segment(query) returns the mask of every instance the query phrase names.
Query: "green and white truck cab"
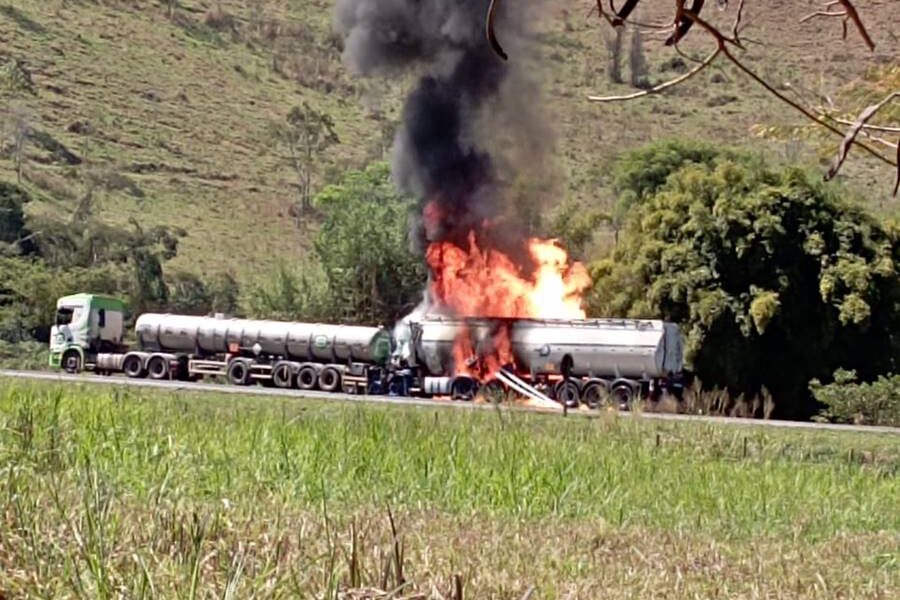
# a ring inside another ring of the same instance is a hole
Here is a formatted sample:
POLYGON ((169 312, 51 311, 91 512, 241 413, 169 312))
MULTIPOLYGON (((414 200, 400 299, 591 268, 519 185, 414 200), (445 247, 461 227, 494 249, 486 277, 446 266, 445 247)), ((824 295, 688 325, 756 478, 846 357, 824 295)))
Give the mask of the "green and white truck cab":
POLYGON ((114 352, 121 348, 124 331, 124 302, 118 299, 106 296, 84 293, 63 297, 58 300, 55 324, 51 330, 49 363, 51 367, 61 367, 70 372, 77 372, 83 370, 86 364, 94 362, 96 355, 102 352, 114 352))

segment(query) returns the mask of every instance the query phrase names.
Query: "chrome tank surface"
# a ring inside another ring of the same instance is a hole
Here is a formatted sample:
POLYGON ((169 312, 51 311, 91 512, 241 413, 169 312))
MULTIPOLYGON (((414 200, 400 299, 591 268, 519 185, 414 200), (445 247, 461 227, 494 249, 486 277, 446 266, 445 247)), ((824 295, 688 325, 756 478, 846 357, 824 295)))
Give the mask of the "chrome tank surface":
POLYGON ((458 336, 467 330, 477 353, 489 353, 498 332, 508 326, 517 369, 538 374, 560 374, 567 355, 571 360, 571 374, 580 377, 614 377, 647 378, 659 377, 682 371, 682 341, 677 325, 654 320, 609 319, 573 320, 513 320, 457 319, 442 317, 421 318, 415 325, 414 342, 418 361, 433 375, 447 374, 453 371, 453 345, 458 336))
POLYGON ((288 357, 296 360, 332 363, 359 362, 385 362, 391 350, 390 334, 382 328, 354 326, 188 316, 167 314, 143 314, 137 320, 135 328, 140 347, 144 349, 213 355, 226 353, 233 345, 245 352, 250 351, 258 344, 262 354, 288 357))

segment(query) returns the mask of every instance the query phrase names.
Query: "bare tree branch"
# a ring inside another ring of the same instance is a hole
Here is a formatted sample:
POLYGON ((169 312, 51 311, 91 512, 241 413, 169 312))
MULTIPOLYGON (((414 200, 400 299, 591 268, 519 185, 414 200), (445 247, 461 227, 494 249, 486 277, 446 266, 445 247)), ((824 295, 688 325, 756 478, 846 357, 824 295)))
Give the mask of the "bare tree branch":
POLYGON ((851 0, 839 0, 840 3, 844 8, 847 14, 847 18, 853 22, 857 28, 864 41, 871 51, 874 51, 875 47, 875 43, 870 36, 851 0))
POLYGON ((857 119, 851 126, 841 143, 838 153, 825 178, 829 180, 836 176, 845 161, 850 148, 865 125, 880 109, 896 97, 900 96, 900 92, 896 92, 889 95, 877 104, 869 106, 861 113, 857 119))
POLYGON ((691 78, 705 68, 715 60, 721 52, 721 48, 717 47, 715 51, 690 71, 676 78, 648 89, 626 95, 616 96, 589 96, 588 99, 593 102, 605 103, 631 100, 659 93, 667 89, 678 85, 691 78))
POLYGON ((508 56, 497 39, 494 26, 494 22, 497 8, 499 4, 499 0, 491 0, 488 10, 486 25, 486 31, 489 43, 496 54, 505 61, 508 60, 508 56))
MULTIPOLYGON (((612 0, 610 0, 610 8, 615 14, 615 16, 610 23, 614 26, 620 26, 625 22, 637 6, 640 0, 627 0, 620 11, 616 12, 613 5, 612 0)), ((598 0, 598 5, 601 5, 600 0, 598 0)))
POLYGON ((696 18, 704 8, 705 0, 693 0, 689 10, 684 7, 686 0, 676 0, 677 9, 676 14, 675 31, 666 42, 667 46, 675 45, 688 34, 694 24, 698 22, 696 18))
POLYGON ((853 23, 859 32, 864 42, 871 52, 875 50, 875 44, 868 32, 857 10, 850 0, 834 0, 825 5, 825 9, 807 15, 799 21, 803 23, 817 17, 843 17, 842 25, 843 29, 843 36, 846 40, 847 32, 847 25, 848 21, 853 23), (841 5, 842 10, 838 11, 830 11, 830 7, 841 5))
POLYGON ((800 23, 804 23, 816 17, 846 17, 846 12, 834 12, 818 11, 807 15, 799 20, 800 23))
MULTIPOLYGON (((900 127, 895 127, 875 125, 869 124, 867 123, 863 125, 863 130, 867 130, 884 132, 893 133, 900 133, 900 127)), ((848 125, 853 125, 853 122, 845 119, 841 119, 829 117, 836 122, 841 124, 848 125)))
POLYGON ((881 144, 891 149, 896 149, 896 144, 891 141, 881 137, 875 136, 863 130, 860 134, 872 141, 881 144))
MULTIPOLYGON (((844 133, 839 129, 801 105, 784 95, 745 65, 725 48, 724 53, 726 57, 742 71, 776 97, 794 108, 811 120, 832 132, 843 137, 844 133)), ((893 166, 894 162, 869 146, 857 140, 853 140, 855 144, 868 153, 881 161, 893 166)))
POLYGON ((900 140, 898 140, 897 147, 897 161, 896 159, 897 174, 893 191, 893 196, 897 198, 898 192, 900 189, 900 140))
MULTIPOLYGON (((834 164, 827 178, 833 177, 845 160, 850 147, 855 145, 881 161, 894 166, 895 162, 858 138, 859 133, 877 109, 867 116, 858 130, 852 135, 847 135, 826 119, 782 93, 747 66, 730 51, 729 46, 742 47, 738 37, 741 14, 738 15, 732 28, 732 37, 727 37, 717 28, 700 17, 698 13, 684 7, 686 0, 676 0, 676 24, 682 19, 687 19, 702 28, 716 40, 717 48, 709 57, 685 75, 645 91, 627 95, 606 97, 589 96, 589 100, 596 102, 610 102, 631 100, 657 93, 686 81, 711 64, 720 54, 726 58, 740 70, 777 98, 789 105, 817 124, 842 137, 842 149, 839 153, 840 160, 834 164)), ((845 9, 847 18, 858 24, 861 32, 865 32, 865 28, 851 3, 846 0, 835 0, 834 4, 840 3, 845 9)), ((885 140, 875 140, 867 134, 865 137, 893 148, 893 145, 885 140)), ((691 6, 702 8, 703 2, 691 6)), ((743 2, 740 3, 739 12, 743 9, 743 2)), ((879 107, 890 100, 890 98, 882 102, 879 107)), ((864 38, 870 40, 866 31, 864 38)))
MULTIPOLYGON (((850 150, 854 146, 885 163, 900 169, 900 148, 897 160, 882 154, 867 142, 876 143, 892 149, 896 147, 891 141, 875 136, 872 132, 899 133, 900 127, 867 124, 869 119, 885 104, 899 96, 900 92, 895 92, 878 104, 868 108, 853 122, 835 118, 818 109, 808 108, 803 100, 795 101, 769 83, 735 55, 733 48, 744 48, 740 33, 746 24, 744 18, 745 0, 740 0, 729 37, 699 15, 707 2, 702 0, 675 0, 674 19, 667 25, 640 23, 629 20, 641 0, 626 0, 621 9, 617 11, 613 0, 608 0, 609 12, 605 9, 603 0, 596 0, 596 10, 600 18, 615 28, 630 25, 641 28, 671 31, 664 43, 675 48, 677 53, 691 60, 697 60, 685 55, 677 45, 696 25, 715 39, 716 49, 688 72, 676 78, 648 89, 626 95, 610 96, 588 95, 589 101, 603 103, 633 100, 662 92, 687 81, 712 64, 721 56, 779 100, 795 109, 808 119, 832 133, 841 137, 842 141, 837 157, 826 178, 834 177, 845 161, 850 150), (845 132, 838 125, 846 125, 851 128, 845 132)), ((802 18, 801 23, 820 17, 841 17, 845 39, 849 22, 854 25, 868 48, 874 51, 875 45, 856 8, 851 0, 831 0, 821 9, 802 18)), ((493 21, 499 0, 491 0, 487 21, 488 36, 494 49, 503 59, 507 57, 493 35, 493 21)), ((716 0, 720 9, 728 8, 728 0, 716 0)))
MULTIPOLYGON (((736 16, 732 28, 732 35, 735 40, 739 39, 740 35, 740 31, 742 23, 745 0, 740 0, 737 10, 736 16)), ((723 6, 720 2, 720 8, 723 9, 727 7, 727 0, 726 0, 723 6)))

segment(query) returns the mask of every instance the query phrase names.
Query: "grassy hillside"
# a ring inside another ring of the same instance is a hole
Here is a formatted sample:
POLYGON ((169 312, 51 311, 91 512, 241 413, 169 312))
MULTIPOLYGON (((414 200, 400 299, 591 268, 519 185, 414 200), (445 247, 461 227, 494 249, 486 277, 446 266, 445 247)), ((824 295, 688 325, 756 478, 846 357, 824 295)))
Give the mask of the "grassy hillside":
POLYGON ((637 589, 641 598, 891 598, 900 590, 898 519, 900 449, 894 436, 754 429, 609 418, 587 420, 527 415, 216 397, 49 385, 19 386, 0 381, 0 594, 10 597, 238 598, 261 592, 265 597, 371 599, 390 597, 377 592, 402 586, 403 598, 521 598, 534 586, 533 598, 634 598, 637 589))
MULTIPOLYGON (((295 177, 269 134, 270 123, 284 118, 290 108, 304 100, 333 116, 341 143, 329 151, 321 181, 385 155, 407 81, 355 81, 341 64, 339 41, 331 29, 332 2, 324 0, 179 0, 173 3, 148 1, 0 0, 0 64, 6 64, 0 102, 24 115, 45 141, 29 145, 24 173, 27 185, 43 199, 28 210, 70 215, 85 192, 87 180, 103 179, 105 187, 95 195, 95 213, 108 221, 125 223, 131 216, 146 224, 182 226, 189 233, 171 267, 205 274, 231 269, 243 280, 270 264, 275 254, 291 259, 304 256, 313 224, 298 221, 291 209, 297 200, 295 177), (73 153, 66 165, 54 140, 73 153)), ((611 34, 587 14, 588 5, 551 5, 538 38, 544 67, 535 73, 543 82, 543 103, 556 135, 557 189, 547 200, 548 211, 565 199, 596 206, 610 206, 609 167, 621 151, 663 136, 701 138, 759 147, 774 160, 815 165, 822 157, 818 139, 810 143, 759 137, 759 124, 787 127, 803 122, 729 67, 713 69, 668 95, 628 104, 594 105, 584 99, 590 93, 618 93, 632 88, 608 83, 605 38, 611 34)), ((847 99, 855 113, 866 99, 841 90, 859 91, 856 79, 895 65, 900 49, 896 35, 898 18, 889 1, 860 4, 879 47, 872 56, 853 35, 842 43, 838 24, 824 20, 799 26, 797 18, 817 4, 764 0, 748 6, 746 37, 767 42, 748 44, 747 59, 773 82, 800 91, 805 97, 847 99)), ((854 186, 885 211, 895 210, 887 197, 891 172, 859 157, 846 168, 854 186)), ((645 40, 649 82, 659 82, 677 74, 659 40, 645 40)), ((1 160, 0 179, 15 180, 12 160, 1 160)), ((696 35, 683 49, 688 53, 701 53, 703 37, 696 35)), ((669 8, 667 3, 646 3, 648 19, 669 8)))

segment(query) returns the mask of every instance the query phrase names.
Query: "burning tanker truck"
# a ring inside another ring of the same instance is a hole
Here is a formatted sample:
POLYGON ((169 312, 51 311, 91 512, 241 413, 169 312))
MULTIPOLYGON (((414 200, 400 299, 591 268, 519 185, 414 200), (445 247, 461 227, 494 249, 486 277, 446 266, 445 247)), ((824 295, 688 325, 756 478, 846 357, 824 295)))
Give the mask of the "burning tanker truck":
POLYGON ((131 378, 197 380, 213 376, 241 386, 257 383, 287 389, 418 397, 447 397, 471 401, 482 389, 505 389, 497 376, 503 371, 569 405, 597 406, 611 396, 621 403, 673 388, 682 366, 682 341, 676 325, 652 320, 471 319, 411 314, 391 331, 385 328, 162 314, 141 314, 135 322, 136 348, 124 346, 124 304, 116 299, 90 294, 80 294, 60 299, 50 345, 50 365, 70 372, 89 371, 100 374, 123 373, 131 378), (460 340, 466 340, 476 356, 498 356, 504 363, 486 367, 487 362, 460 358, 460 340), (498 340, 508 340, 508 355, 498 349, 498 340))
POLYGON ((597 405, 609 394, 626 403, 641 394, 655 395, 678 381, 682 367, 682 345, 677 326, 663 322, 617 319, 587 320, 582 299, 592 283, 585 266, 569 257, 556 241, 533 238, 534 219, 554 180, 551 120, 541 113, 540 91, 530 66, 539 53, 534 28, 545 8, 543 0, 496 4, 488 0, 336 0, 335 25, 342 38, 344 61, 354 75, 418 79, 405 101, 392 150, 392 177, 398 191, 418 200, 409 238, 427 265, 429 277, 422 306, 392 329, 156 314, 141 315, 136 322, 137 349, 123 348, 123 306, 113 299, 83 294, 61 299, 51 344, 51 363, 71 371, 122 372, 131 377, 196 379, 214 375, 241 386, 256 382, 286 388, 339 392, 471 399, 482 389, 510 388, 521 394, 575 404, 597 405), (518 59, 505 62, 493 52, 485 36, 485 13, 496 17, 497 33, 518 59))

